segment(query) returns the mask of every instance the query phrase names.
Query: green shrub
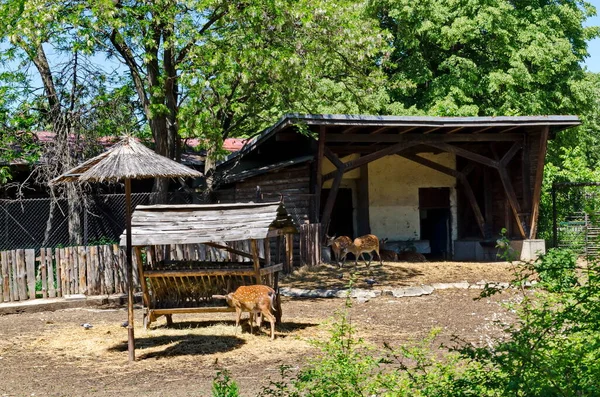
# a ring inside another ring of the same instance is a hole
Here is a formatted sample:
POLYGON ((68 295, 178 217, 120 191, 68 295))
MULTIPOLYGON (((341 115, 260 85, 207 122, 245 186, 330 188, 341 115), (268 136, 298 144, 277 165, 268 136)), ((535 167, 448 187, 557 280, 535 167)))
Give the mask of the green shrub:
POLYGON ((236 382, 233 380, 231 378, 228 370, 224 369, 217 372, 215 379, 213 379, 212 390, 212 397, 239 397, 239 388, 236 382))

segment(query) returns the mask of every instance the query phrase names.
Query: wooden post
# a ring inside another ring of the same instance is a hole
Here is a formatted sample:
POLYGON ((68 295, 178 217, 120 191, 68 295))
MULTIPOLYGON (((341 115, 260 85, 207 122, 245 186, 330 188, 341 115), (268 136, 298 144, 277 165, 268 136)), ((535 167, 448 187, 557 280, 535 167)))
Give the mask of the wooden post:
POLYGON ((27 249, 25 252, 25 261, 26 269, 27 285, 28 295, 29 299, 36 299, 36 282, 35 263, 36 265, 35 256, 35 250, 31 249, 27 249))
POLYGON ((76 248, 76 255, 78 259, 78 267, 79 289, 79 294, 89 294, 88 281, 87 279, 89 275, 87 275, 87 263, 89 260, 86 250, 86 246, 80 246, 76 248))
POLYGON ((1 256, 2 264, 2 279, 0 281, 3 285, 3 298, 6 303, 12 299, 10 295, 11 291, 10 286, 11 286, 10 279, 10 267, 9 251, 3 251, 1 256))
POLYGON ((332 187, 329 192, 323 213, 321 221, 322 229, 324 235, 328 234, 328 229, 332 212, 340 185, 344 174, 344 169, 338 169, 337 173, 333 182, 332 187))
POLYGON ((285 235, 285 266, 287 270, 286 271, 287 273, 291 273, 293 269, 293 234, 289 233, 285 235))
POLYGON ((492 212, 493 201, 492 197, 493 191, 492 186, 491 173, 488 167, 483 167, 484 191, 484 205, 485 217, 484 238, 490 238, 492 233, 492 218, 493 210, 492 212))
POLYGON ((127 269, 128 310, 128 353, 129 361, 133 362, 135 359, 134 321, 134 312, 133 307, 134 303, 133 288, 133 270, 132 247, 131 222, 131 182, 129 178, 125 178, 126 209, 126 247, 127 269))
POLYGON ((25 259, 25 250, 21 249, 15 251, 17 258, 17 278, 16 276, 18 287, 18 292, 19 300, 26 300, 27 298, 26 268, 25 259))
POLYGON ((10 263, 12 276, 11 281, 12 301, 19 301, 19 297, 18 274, 19 274, 18 267, 18 261, 19 261, 16 249, 8 252, 9 259, 10 263))
POLYGON ((537 223, 539 215, 539 211, 542 187, 544 166, 545 162, 545 157, 547 149, 547 145, 549 134, 549 128, 547 125, 542 131, 540 136, 539 149, 537 161, 536 170, 532 200, 529 239, 535 239, 537 232, 537 223))
POLYGON ((146 282, 145 281, 145 277, 143 277, 144 272, 143 267, 142 253, 140 247, 135 247, 135 252, 138 271, 144 304, 145 308, 149 308, 150 304, 148 291, 146 282))
POLYGON ((4 300, 4 274, 3 270, 5 257, 4 251, 0 252, 0 302, 1 304, 4 300))
POLYGON ((369 188, 368 167, 368 163, 360 167, 360 176, 357 182, 357 236, 365 235, 371 233, 370 226, 369 199, 369 188))
POLYGON ((517 227, 522 238, 526 238, 526 232, 523 224, 520 217, 520 212, 521 212, 519 204, 509 176, 505 166, 500 166, 498 169, 502 183, 503 184, 507 199, 517 224, 517 227))
POLYGON ((52 249, 46 247, 46 259, 47 279, 48 295, 51 299, 56 297, 56 293, 54 271, 52 249))
POLYGON ((313 199, 314 205, 313 203, 314 213, 313 218, 313 222, 319 222, 320 214, 321 197, 322 183, 323 181, 322 168, 325 146, 326 126, 320 126, 317 151, 316 156, 316 160, 315 191, 313 199))
POLYGON ((256 284, 262 284, 262 282, 260 272, 260 264, 259 255, 258 244, 256 240, 255 239, 251 239, 250 241, 251 245, 251 249, 255 274, 256 284))
POLYGON ((42 285, 42 298, 45 299, 48 297, 48 290, 47 269, 47 265, 45 248, 41 248, 40 251, 40 270, 42 285))

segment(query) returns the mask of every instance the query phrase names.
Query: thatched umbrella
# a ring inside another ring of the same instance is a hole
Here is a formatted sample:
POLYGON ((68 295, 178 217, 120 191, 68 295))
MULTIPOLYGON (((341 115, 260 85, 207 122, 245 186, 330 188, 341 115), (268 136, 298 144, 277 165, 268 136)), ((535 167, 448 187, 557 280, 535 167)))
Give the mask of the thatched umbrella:
POLYGON ((126 206, 126 248, 128 283, 128 342, 129 360, 133 361, 135 357, 133 304, 133 286, 132 279, 133 273, 131 235, 131 179, 144 179, 160 177, 200 177, 204 174, 156 153, 131 137, 125 137, 105 152, 68 171, 50 182, 51 185, 69 182, 106 182, 124 180, 125 184, 126 206))

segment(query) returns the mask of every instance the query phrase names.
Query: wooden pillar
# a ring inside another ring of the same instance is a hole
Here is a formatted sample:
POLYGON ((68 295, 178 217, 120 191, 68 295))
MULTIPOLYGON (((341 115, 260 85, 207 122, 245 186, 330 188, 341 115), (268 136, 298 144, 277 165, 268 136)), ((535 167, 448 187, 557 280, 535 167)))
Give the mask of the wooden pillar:
POLYGON ((493 222, 492 218, 493 210, 493 201, 492 197, 493 193, 493 188, 490 169, 487 167, 483 167, 484 193, 484 209, 485 215, 484 238, 491 238, 492 232, 493 222))
POLYGON ((356 232, 358 236, 369 234, 371 233, 370 226, 369 199, 369 190, 368 167, 368 163, 360 167, 360 177, 357 184, 357 230, 356 232))
POLYGON ((131 362, 135 361, 135 350, 134 327, 134 312, 133 307, 134 303, 133 286, 133 269, 132 246, 131 223, 131 215, 132 211, 131 206, 131 180, 126 177, 125 182, 126 210, 126 247, 127 269, 128 308, 128 353, 129 361, 131 362))
POLYGON ((344 173, 344 169, 338 169, 331 188, 323 211, 323 215, 321 220, 322 230, 323 235, 326 235, 328 233, 328 229, 333 208, 342 179, 344 173))
POLYGON ((325 126, 321 126, 319 131, 318 142, 316 157, 316 161, 315 190, 313 200, 313 210, 312 223, 319 223, 320 219, 320 207, 323 178, 322 172, 324 151, 325 151, 325 140, 326 128, 325 126))
POLYGON ((254 268, 256 283, 257 284, 262 284, 262 282, 260 272, 260 264, 259 255, 258 244, 256 240, 255 239, 251 239, 250 241, 251 245, 252 256, 254 268))
POLYGON ((289 233, 285 235, 285 263, 286 273, 291 273, 293 269, 293 234, 289 233))
POLYGON ((539 147, 533 191, 532 199, 529 238, 532 239, 536 237, 537 231, 537 223, 539 215, 539 209, 541 196, 545 159, 549 134, 549 128, 547 125, 542 131, 540 136, 539 147))

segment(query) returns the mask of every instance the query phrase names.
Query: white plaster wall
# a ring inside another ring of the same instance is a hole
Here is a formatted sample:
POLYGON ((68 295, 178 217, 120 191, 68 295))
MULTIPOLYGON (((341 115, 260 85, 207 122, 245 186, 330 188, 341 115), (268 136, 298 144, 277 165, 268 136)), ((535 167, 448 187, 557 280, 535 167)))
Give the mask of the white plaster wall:
MULTIPOLYGON (((369 208, 371 232, 381 238, 387 237, 391 240, 420 240, 419 206, 418 189, 425 187, 452 187, 450 195, 452 223, 452 240, 456 239, 457 224, 456 219, 456 179, 450 176, 413 162, 398 156, 394 155, 385 157, 368 164, 369 196, 369 208)), ((421 156, 453 169, 456 169, 455 155, 449 153, 435 154, 420 154, 421 156)))

